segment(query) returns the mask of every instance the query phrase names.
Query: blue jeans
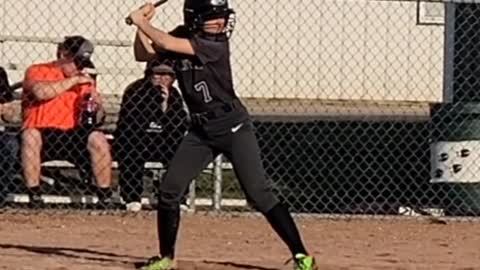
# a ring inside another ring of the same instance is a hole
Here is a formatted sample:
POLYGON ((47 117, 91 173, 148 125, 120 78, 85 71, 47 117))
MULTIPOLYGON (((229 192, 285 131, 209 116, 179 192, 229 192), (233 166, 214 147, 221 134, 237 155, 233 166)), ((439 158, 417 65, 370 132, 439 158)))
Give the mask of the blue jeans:
POLYGON ((14 191, 12 186, 13 182, 13 178, 16 172, 16 167, 19 163, 18 152, 19 154, 19 147, 18 132, 12 131, 0 131, 0 206, 1 206, 8 193, 14 191))

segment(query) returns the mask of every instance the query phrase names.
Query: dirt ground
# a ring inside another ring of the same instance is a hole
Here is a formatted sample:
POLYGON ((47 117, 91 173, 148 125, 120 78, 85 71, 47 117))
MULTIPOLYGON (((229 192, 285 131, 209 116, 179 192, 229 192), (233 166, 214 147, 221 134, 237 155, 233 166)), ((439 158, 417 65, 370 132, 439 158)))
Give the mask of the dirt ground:
MULTIPOLYGON (((32 214, 27 212, 19 213, 4 212, 0 216, 0 269, 31 270, 135 269, 135 263, 154 255, 157 250, 154 213, 105 215, 94 215, 85 212, 32 214)), ((432 224, 426 221, 394 220, 343 220, 307 219, 298 219, 300 228, 309 250, 316 256, 321 270, 366 269, 406 269, 467 270, 480 269, 480 223, 462 223, 432 224)), ((290 257, 287 250, 263 219, 258 217, 217 217, 209 215, 188 215, 183 218, 177 249, 179 269, 225 270, 244 269, 292 269, 292 264, 284 265, 285 260, 290 257)))

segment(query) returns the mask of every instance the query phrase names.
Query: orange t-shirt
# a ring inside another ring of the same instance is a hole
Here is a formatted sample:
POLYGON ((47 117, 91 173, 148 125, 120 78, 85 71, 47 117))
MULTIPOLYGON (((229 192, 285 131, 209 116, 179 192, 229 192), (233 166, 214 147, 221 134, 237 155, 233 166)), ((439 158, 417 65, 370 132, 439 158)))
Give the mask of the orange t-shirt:
MULTIPOLYGON (((79 112, 78 107, 80 100, 84 94, 95 91, 95 87, 91 85, 80 85, 74 87, 51 99, 47 100, 35 100, 29 93, 31 89, 23 89, 22 98, 23 128, 55 128, 65 130, 71 129, 76 127, 79 112)), ((66 78, 62 71, 54 62, 49 63, 32 65, 26 70, 24 81, 47 81, 52 82, 62 80, 66 78)))

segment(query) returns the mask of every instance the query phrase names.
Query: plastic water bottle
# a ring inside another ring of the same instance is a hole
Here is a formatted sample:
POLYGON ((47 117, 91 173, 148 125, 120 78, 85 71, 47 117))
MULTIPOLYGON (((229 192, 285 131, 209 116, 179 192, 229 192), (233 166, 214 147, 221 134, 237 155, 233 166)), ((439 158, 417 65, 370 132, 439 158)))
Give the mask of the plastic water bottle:
POLYGON ((95 127, 96 123, 96 103, 91 93, 89 93, 84 96, 83 100, 82 117, 82 126, 85 128, 89 129, 95 127))

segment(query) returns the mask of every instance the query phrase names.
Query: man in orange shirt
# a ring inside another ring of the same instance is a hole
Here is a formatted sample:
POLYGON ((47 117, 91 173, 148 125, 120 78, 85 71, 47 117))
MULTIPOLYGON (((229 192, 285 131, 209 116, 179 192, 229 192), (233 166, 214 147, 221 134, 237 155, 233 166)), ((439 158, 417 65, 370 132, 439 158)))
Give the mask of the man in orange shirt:
POLYGON ((85 102, 89 102, 88 112, 92 111, 92 106, 98 108, 92 112, 96 113, 94 123, 102 113, 100 96, 96 91, 95 77, 85 72, 85 67, 94 67, 89 58, 93 52, 93 44, 82 36, 69 36, 58 47, 57 55, 58 59, 52 62, 32 65, 26 71, 24 80, 22 101, 23 123, 21 139, 21 159, 23 170, 23 175, 29 191, 30 204, 33 208, 42 206, 40 187, 41 161, 47 159, 71 160, 79 167, 90 171, 90 165, 97 183, 98 190, 97 194, 101 205, 110 197, 111 173, 111 164, 112 160, 108 141, 103 133, 95 129, 95 125, 90 118, 89 127, 83 124, 85 102))

